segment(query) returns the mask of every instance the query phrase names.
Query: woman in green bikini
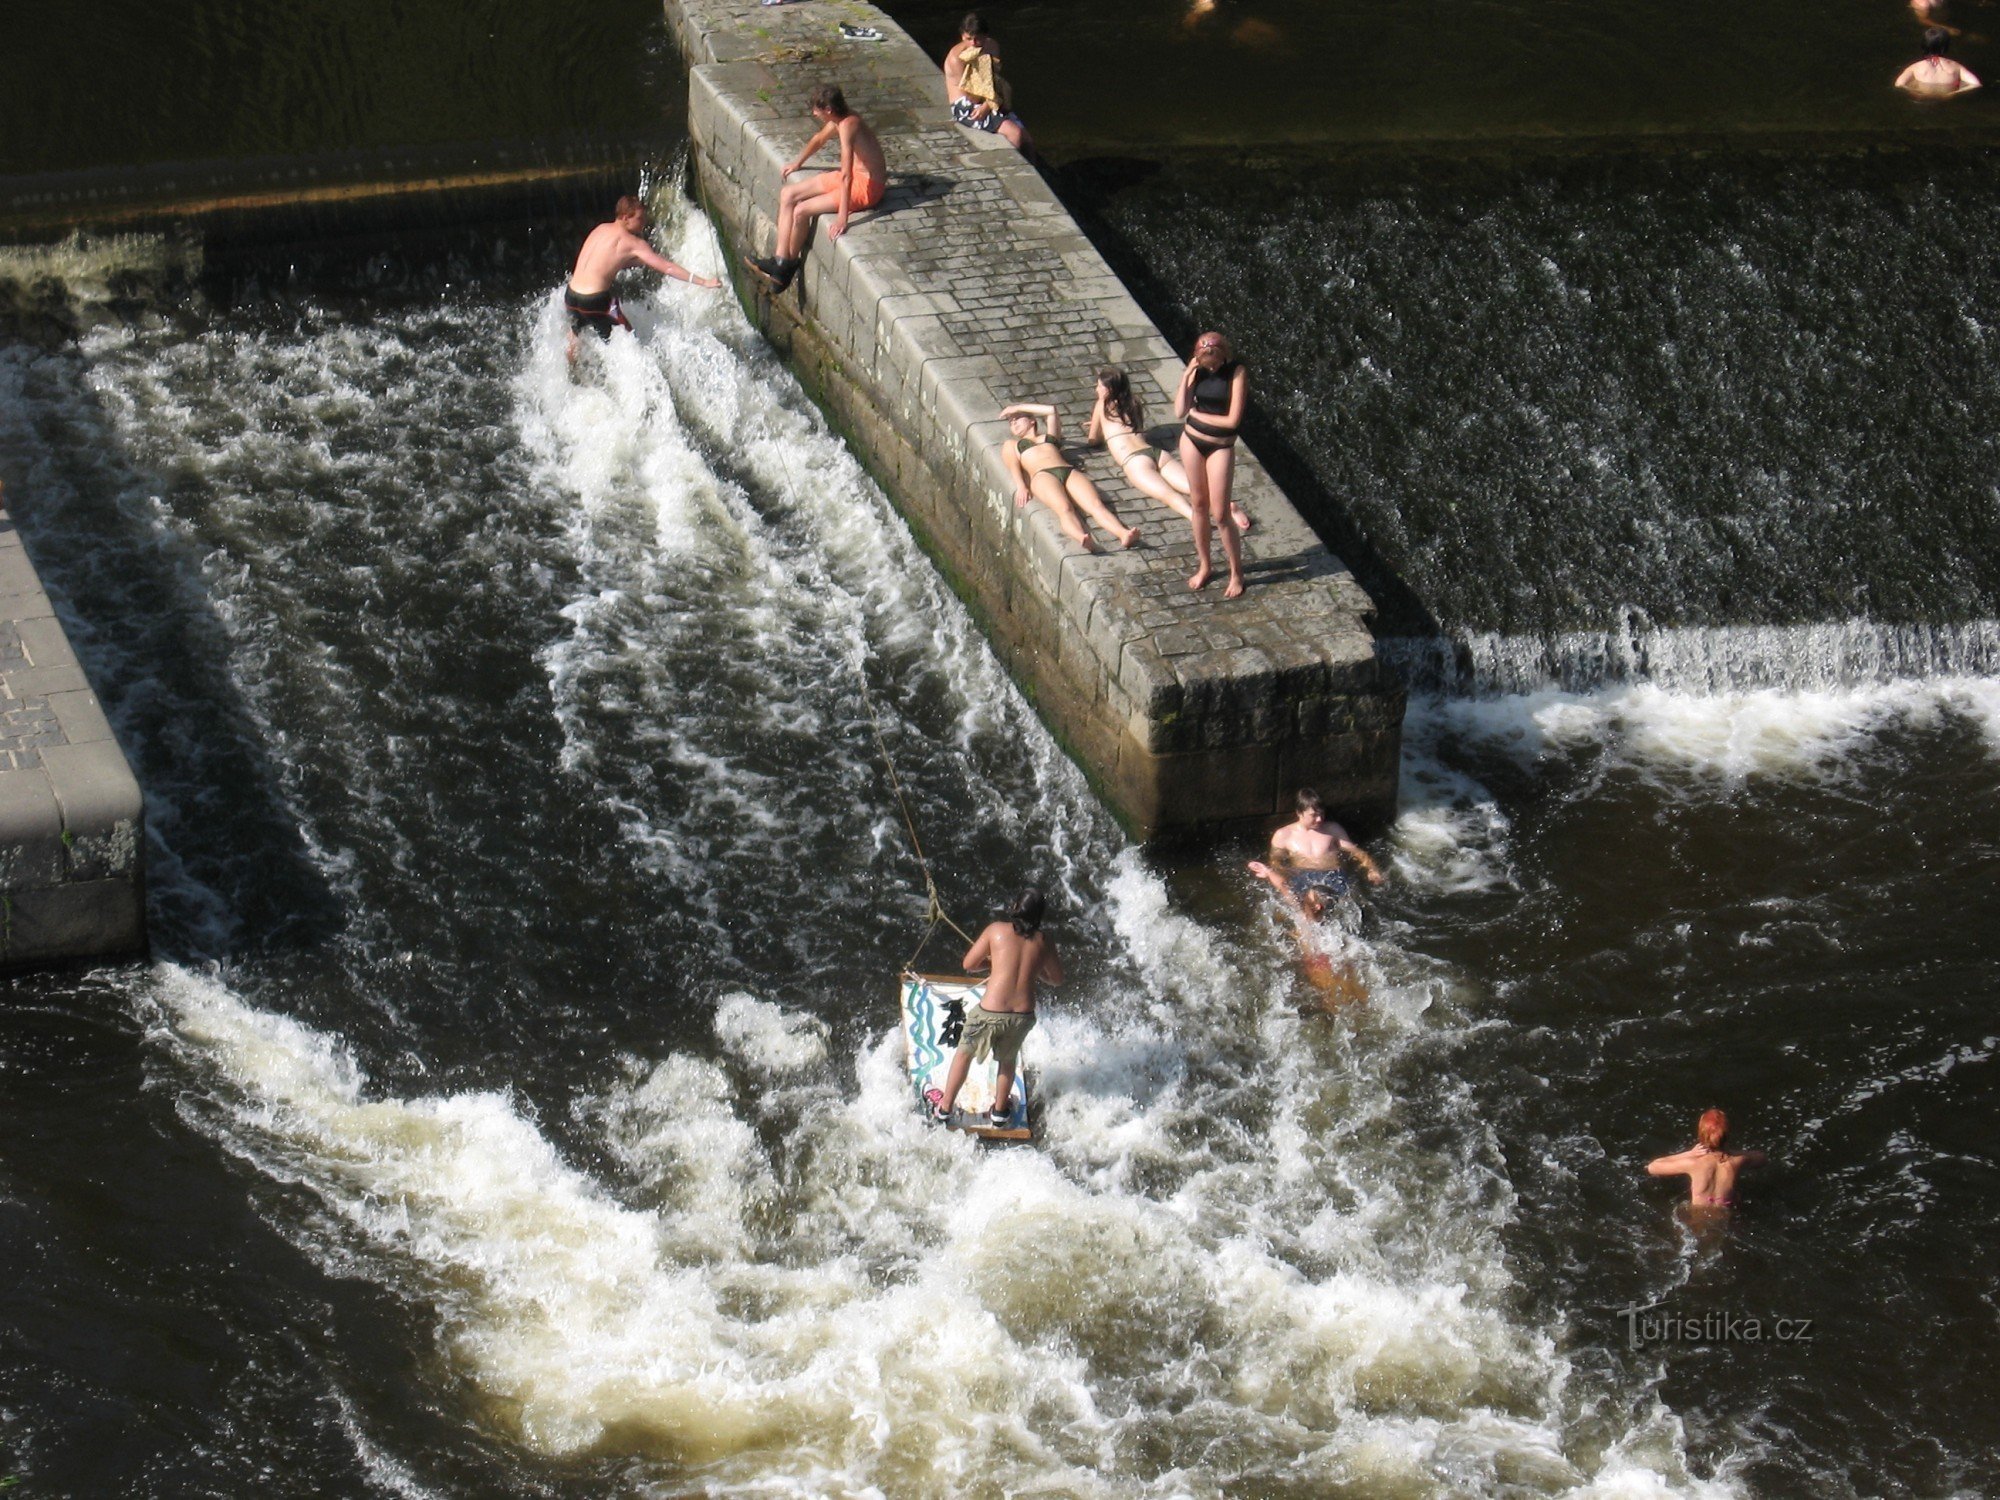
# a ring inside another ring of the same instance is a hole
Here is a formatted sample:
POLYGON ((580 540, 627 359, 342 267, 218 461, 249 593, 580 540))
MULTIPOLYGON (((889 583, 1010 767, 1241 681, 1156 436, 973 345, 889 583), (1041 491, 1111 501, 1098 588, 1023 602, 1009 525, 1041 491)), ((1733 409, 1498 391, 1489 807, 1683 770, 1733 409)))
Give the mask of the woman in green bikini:
POLYGON ((1012 437, 1001 442, 1001 455, 1016 486, 1014 504, 1020 509, 1037 499, 1053 513, 1062 532, 1090 552, 1100 550, 1077 512, 1079 507, 1126 548, 1133 546, 1139 530, 1122 524, 1091 480, 1069 463, 1060 446, 1060 416, 1052 405, 1018 402, 1003 409, 1000 415, 1008 421, 1012 437))

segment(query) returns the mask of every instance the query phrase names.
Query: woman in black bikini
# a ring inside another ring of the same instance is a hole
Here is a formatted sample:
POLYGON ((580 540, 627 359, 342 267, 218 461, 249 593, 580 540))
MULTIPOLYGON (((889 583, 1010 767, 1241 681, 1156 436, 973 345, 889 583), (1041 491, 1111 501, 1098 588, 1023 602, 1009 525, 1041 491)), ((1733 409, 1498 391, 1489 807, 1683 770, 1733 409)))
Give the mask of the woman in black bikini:
POLYGON ((1052 510, 1062 531, 1088 551, 1100 550, 1076 512, 1079 506, 1124 547, 1130 548, 1139 536, 1136 528, 1124 526, 1104 501, 1092 480, 1067 463, 1060 446, 1060 417, 1053 406, 1034 403, 1017 403, 1001 410, 1014 436, 1001 442, 1001 454, 1016 485, 1014 505, 1023 509, 1034 498, 1052 510))
MULTIPOLYGON (((1095 402, 1086 439, 1093 446, 1104 446, 1134 488, 1167 506, 1182 519, 1192 522, 1192 510, 1186 498, 1190 490, 1185 469, 1173 452, 1151 446, 1145 436, 1142 408, 1123 369, 1106 366, 1097 372, 1095 402)), ((1231 509, 1239 530, 1247 530, 1252 522, 1239 506, 1231 509)))
POLYGON ((1247 404, 1247 375, 1241 363, 1233 360, 1227 339, 1217 332, 1202 333, 1176 391, 1176 413, 1184 420, 1179 452, 1189 483, 1197 571, 1188 579, 1191 590, 1203 589, 1212 575, 1210 529, 1219 527, 1229 572, 1224 598, 1238 598, 1244 590, 1240 536, 1231 501, 1235 446, 1247 404))

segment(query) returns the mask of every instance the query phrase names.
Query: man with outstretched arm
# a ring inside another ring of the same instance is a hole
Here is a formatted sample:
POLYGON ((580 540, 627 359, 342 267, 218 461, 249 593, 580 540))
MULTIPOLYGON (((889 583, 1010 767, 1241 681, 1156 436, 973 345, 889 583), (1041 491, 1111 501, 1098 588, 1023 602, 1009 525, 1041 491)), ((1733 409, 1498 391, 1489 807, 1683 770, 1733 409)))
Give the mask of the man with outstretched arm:
POLYGON ((1006 918, 990 923, 967 950, 961 965, 967 973, 989 972, 979 1006, 968 1014, 940 1098, 932 1105, 930 1119, 939 1125, 948 1121, 973 1062, 992 1055, 999 1070, 990 1123, 1002 1126, 1011 1115, 1011 1095, 1022 1044, 1035 1023, 1035 983, 1061 984, 1065 974, 1052 940, 1040 930, 1046 902, 1039 889, 1029 888, 1017 897, 1006 918))
POLYGON ((613 219, 592 229, 580 250, 565 289, 565 306, 572 324, 567 343, 568 358, 574 363, 577 351, 577 334, 587 329, 607 341, 615 326, 630 328, 616 297, 616 275, 630 267, 643 266, 693 285, 713 289, 721 286, 718 279, 698 276, 656 252, 646 237, 649 226, 646 208, 639 198, 627 194, 616 202, 613 219))
POLYGON ((1384 875, 1369 855, 1349 839, 1344 828, 1326 817, 1322 800, 1313 788, 1301 788, 1296 795, 1297 820, 1278 829, 1272 836, 1268 864, 1254 860, 1247 863, 1251 873, 1275 886, 1294 908, 1301 907, 1310 894, 1318 904, 1345 896, 1351 887, 1349 868, 1357 869, 1372 887, 1383 883, 1384 875))
POLYGON ((1720 1108, 1710 1108, 1698 1119, 1696 1144, 1688 1150, 1651 1160, 1645 1170, 1652 1176, 1686 1175, 1689 1179, 1691 1207, 1727 1209, 1734 1206, 1737 1176, 1742 1169, 1763 1167, 1768 1159, 1761 1149, 1734 1153, 1725 1147, 1729 1124, 1726 1114, 1720 1108))
POLYGON ((865 121, 848 107, 840 87, 824 82, 812 90, 809 111, 820 127, 789 165, 782 170, 781 179, 802 170, 814 154, 830 140, 838 139, 839 166, 800 183, 784 183, 779 196, 776 245, 773 257, 744 256, 745 263, 778 294, 787 290, 796 276, 813 220, 827 213, 836 214, 827 236, 836 240, 845 233, 853 210, 873 208, 881 202, 887 187, 886 163, 878 138, 865 121))

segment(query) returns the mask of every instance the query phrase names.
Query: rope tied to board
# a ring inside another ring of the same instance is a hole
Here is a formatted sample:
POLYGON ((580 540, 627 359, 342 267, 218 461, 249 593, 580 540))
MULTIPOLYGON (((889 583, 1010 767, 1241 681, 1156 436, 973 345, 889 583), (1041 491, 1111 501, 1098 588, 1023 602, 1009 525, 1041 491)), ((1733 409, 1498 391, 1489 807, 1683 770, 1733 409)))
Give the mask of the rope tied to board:
POLYGON ((855 672, 877 750, 902 816, 924 881, 926 900, 926 924, 922 938, 901 967, 904 973, 914 973, 917 959, 928 945, 940 925, 946 926, 970 947, 973 940, 950 916, 943 905, 907 799, 881 730, 880 721, 861 666, 856 662, 855 672))
MULTIPOLYGON (((901 966, 902 973, 915 974, 915 963, 942 924, 969 946, 974 940, 952 918, 943 905, 904 790, 882 731, 881 721, 869 688, 863 663, 858 654, 848 661, 858 685, 874 742, 906 828, 924 883, 926 907, 924 935, 901 966)), ((703 212, 713 232, 719 232, 700 171, 689 162, 689 170, 703 212)), ((804 494, 791 462, 790 455, 780 443, 774 448, 794 496, 804 494)), ((737 276, 730 256, 722 256, 733 287, 737 276)))

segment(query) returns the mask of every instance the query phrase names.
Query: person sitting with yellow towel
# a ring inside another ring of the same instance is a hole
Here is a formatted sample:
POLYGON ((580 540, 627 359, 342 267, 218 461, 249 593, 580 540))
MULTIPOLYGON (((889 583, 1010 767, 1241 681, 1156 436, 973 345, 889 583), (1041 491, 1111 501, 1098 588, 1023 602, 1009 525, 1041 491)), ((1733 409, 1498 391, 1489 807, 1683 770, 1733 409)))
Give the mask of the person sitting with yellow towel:
POLYGON ((952 118, 962 126, 998 135, 1019 150, 1027 150, 1030 142, 1023 122, 1011 110, 1011 89, 1000 73, 1000 53, 976 11, 962 18, 960 38, 945 55, 943 71, 952 118))

